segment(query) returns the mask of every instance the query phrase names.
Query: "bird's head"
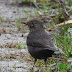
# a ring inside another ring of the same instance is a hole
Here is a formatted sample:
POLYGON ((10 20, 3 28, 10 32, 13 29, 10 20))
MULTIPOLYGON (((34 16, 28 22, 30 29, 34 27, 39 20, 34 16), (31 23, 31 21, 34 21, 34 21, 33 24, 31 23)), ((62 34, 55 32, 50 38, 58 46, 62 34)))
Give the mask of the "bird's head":
POLYGON ((33 19, 35 20, 31 20, 27 22, 21 22, 24 24, 28 25, 30 31, 41 29, 43 29, 43 25, 39 20, 33 19))

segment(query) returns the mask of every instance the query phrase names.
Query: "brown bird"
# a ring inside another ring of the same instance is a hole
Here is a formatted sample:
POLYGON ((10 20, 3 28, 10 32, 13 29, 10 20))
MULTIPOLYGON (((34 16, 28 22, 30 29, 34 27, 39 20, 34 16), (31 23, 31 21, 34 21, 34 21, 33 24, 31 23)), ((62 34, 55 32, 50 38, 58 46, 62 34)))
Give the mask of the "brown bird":
POLYGON ((33 20, 32 20, 26 23, 28 26, 30 31, 27 37, 27 44, 28 50, 31 55, 31 56, 35 58, 35 63, 37 60, 38 59, 44 59, 44 61, 46 61, 48 57, 52 57, 52 54, 57 50, 55 46, 54 45, 53 41, 51 40, 51 36, 49 35, 48 34, 44 29, 43 24, 39 21, 35 19, 33 20))

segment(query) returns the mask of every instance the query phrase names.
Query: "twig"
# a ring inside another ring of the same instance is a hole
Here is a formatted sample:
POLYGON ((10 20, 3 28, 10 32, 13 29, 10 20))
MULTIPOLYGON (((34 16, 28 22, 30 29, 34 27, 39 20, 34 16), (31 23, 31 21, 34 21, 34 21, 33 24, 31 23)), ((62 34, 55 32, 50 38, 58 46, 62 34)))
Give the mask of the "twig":
POLYGON ((69 20, 62 23, 58 24, 56 24, 53 28, 53 26, 49 28, 46 28, 46 30, 50 30, 61 26, 65 24, 66 25, 72 23, 72 20, 69 20))

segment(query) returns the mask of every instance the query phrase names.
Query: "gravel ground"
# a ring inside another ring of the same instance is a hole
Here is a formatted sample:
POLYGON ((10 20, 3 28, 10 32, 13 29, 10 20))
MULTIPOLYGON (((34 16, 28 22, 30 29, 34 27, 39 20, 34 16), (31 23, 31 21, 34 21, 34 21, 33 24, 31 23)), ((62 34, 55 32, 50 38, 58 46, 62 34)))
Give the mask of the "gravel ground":
POLYGON ((3 21, 0 25, 0 72, 30 72, 30 67, 32 67, 33 62, 31 62, 31 59, 27 56, 29 56, 28 53, 26 43, 26 37, 28 33, 24 33, 23 31, 19 31, 16 25, 15 19, 16 21, 20 15, 22 19, 23 18, 26 18, 28 15, 23 12, 23 10, 31 10, 33 13, 33 8, 25 7, 27 6, 23 7, 20 7, 8 5, 6 5, 6 0, 0 0, 0 16, 3 20, 3 21), (21 49, 18 49, 18 45, 21 44, 25 46, 21 47, 21 49))

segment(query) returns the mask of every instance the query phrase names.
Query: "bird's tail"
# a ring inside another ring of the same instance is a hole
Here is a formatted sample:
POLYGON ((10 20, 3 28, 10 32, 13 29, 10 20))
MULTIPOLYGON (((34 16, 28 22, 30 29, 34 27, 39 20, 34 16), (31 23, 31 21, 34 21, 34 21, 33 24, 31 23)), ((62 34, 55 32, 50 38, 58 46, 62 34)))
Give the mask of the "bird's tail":
POLYGON ((53 54, 53 56, 58 57, 62 56, 63 54, 64 53, 59 50, 56 50, 53 54))
POLYGON ((56 50, 53 55, 57 55, 62 53, 58 50, 56 50))

